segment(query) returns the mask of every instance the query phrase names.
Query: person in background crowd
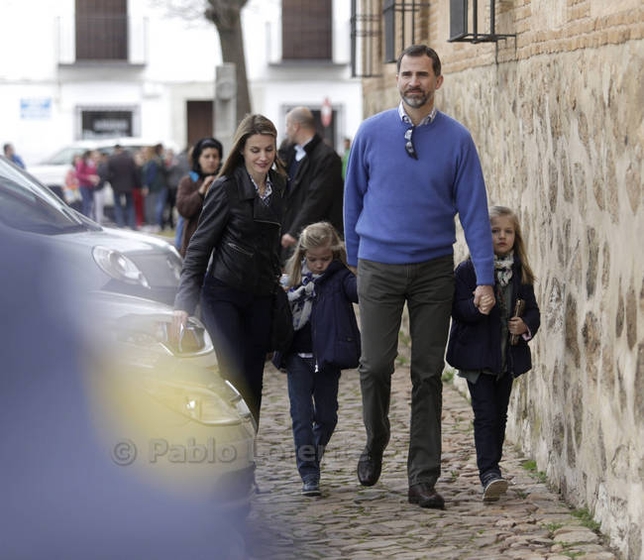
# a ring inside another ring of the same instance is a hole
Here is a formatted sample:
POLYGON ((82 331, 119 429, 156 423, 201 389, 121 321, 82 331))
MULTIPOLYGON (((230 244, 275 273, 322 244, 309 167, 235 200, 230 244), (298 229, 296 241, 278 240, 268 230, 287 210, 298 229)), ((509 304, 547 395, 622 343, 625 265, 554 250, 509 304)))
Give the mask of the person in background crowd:
MULTIPOLYGON (((185 218, 180 214, 178 209, 176 206, 176 202, 178 195, 178 186, 175 198, 175 207, 177 211, 175 235, 174 240, 174 245, 177 250, 180 250, 182 242, 185 223, 185 218)), ((184 172, 181 179, 190 173, 191 162, 192 146, 187 146, 178 156, 181 168, 184 172)))
POLYGON ((286 165, 289 176, 281 240, 282 252, 282 260, 284 264, 292 252, 300 232, 306 225, 320 221, 329 221, 342 237, 343 233, 343 221, 342 216, 343 194, 342 161, 340 157, 333 148, 326 143, 316 131, 315 118, 308 107, 296 107, 286 115, 286 137, 288 144, 281 155, 286 165))
POLYGON ((168 194, 166 204, 166 210, 168 214, 166 219, 164 211, 164 221, 171 229, 175 229, 175 214, 176 199, 179 183, 182 178, 189 173, 190 169, 187 154, 187 149, 176 155, 172 149, 166 150, 166 164, 167 174, 168 194))
POLYGON ((16 165, 22 168, 22 169, 26 169, 26 166, 23 160, 15 151, 13 144, 9 143, 5 143, 3 147, 4 155, 11 161, 16 165))
POLYGON ((62 195, 63 200, 71 207, 78 211, 81 209, 79 187, 79 183, 76 172, 76 169, 82 158, 82 154, 75 154, 72 158, 71 164, 65 175, 63 192, 62 195))
POLYGON ((105 204, 104 197, 105 193, 104 188, 107 181, 108 171, 107 167, 108 155, 103 152, 98 152, 97 161, 97 173, 99 177, 99 180, 94 189, 94 218, 97 223, 102 224, 105 222, 104 210, 105 204))
POLYGON ((81 213, 89 218, 93 218, 94 214, 94 191, 96 186, 100 180, 97 169, 98 152, 91 150, 86 150, 79 161, 76 166, 76 176, 78 180, 81 197, 81 213))
POLYGON ((263 115, 249 114, 240 123, 233 139, 233 146, 217 180, 208 191, 197 227, 188 244, 175 305, 173 331, 177 336, 200 301, 202 317, 212 339, 222 374, 237 388, 248 405, 258 425, 260 413, 265 360, 271 344, 274 292, 279 289, 280 265, 278 252, 286 174, 277 155, 277 131, 273 123, 263 115))
POLYGON ((288 296, 292 311, 295 334, 289 350, 283 354, 275 353, 272 362, 279 368, 286 367, 297 468, 303 483, 302 496, 317 496, 321 494, 319 486, 321 459, 338 422, 338 392, 341 369, 357 368, 360 351, 360 335, 353 306, 358 301, 356 277, 346 266, 346 251, 339 235, 329 222, 319 222, 307 226, 300 234, 296 248, 286 266, 288 296))
POLYGON ((499 466, 505 434, 508 405, 514 379, 532 368, 531 355, 528 343, 538 331, 540 324, 540 313, 534 293, 534 275, 530 266, 517 215, 508 207, 494 206, 489 211, 494 250, 496 306, 490 296, 483 297, 475 305, 476 273, 471 259, 467 259, 458 265, 455 272, 455 292, 452 313, 452 323, 446 357, 448 363, 459 370, 459 375, 467 380, 474 416, 474 435, 478 469, 485 502, 497 501, 507 490, 508 482, 503 477, 499 466))
POLYGON ((164 220, 163 216, 167 199, 168 188, 167 181, 167 170, 163 156, 163 144, 157 144, 146 151, 146 160, 142 168, 142 173, 143 191, 145 198, 146 221, 153 231, 158 232, 163 230, 164 226, 164 220))
POLYGON ((147 158, 147 149, 143 148, 139 148, 133 155, 135 161, 140 175, 139 180, 141 187, 132 191, 133 197, 133 201, 135 212, 135 220, 136 228, 141 228, 145 223, 146 218, 145 215, 145 196, 143 186, 143 182, 141 174, 141 170, 147 158))
POLYGON ((133 230, 137 229, 136 214, 134 200, 135 193, 140 192, 142 184, 140 170, 132 154, 117 143, 112 154, 108 159, 107 166, 107 175, 114 194, 114 215, 117 226, 121 228, 128 227, 133 230))
POLYGON ((397 85, 401 99, 399 106, 372 116, 361 124, 350 151, 345 190, 345 229, 348 263, 358 267, 358 286, 362 339, 362 353, 359 369, 367 440, 358 463, 358 480, 364 486, 374 485, 380 477, 383 453, 390 439, 389 403, 403 309, 408 307, 411 341, 411 420, 408 464, 408 501, 425 508, 444 508, 444 499, 435 489, 441 470, 442 377, 454 287, 453 245, 455 241, 455 214, 459 214, 476 273, 475 304, 485 296, 494 297, 494 261, 484 178, 476 148, 468 129, 435 108, 435 93, 443 83, 440 59, 434 50, 424 45, 414 45, 404 50, 397 60, 397 85))
POLYGON ((190 155, 191 170, 181 180, 178 187, 176 204, 178 213, 184 220, 179 251, 181 255, 185 256, 189 241, 196 229, 206 194, 216 178, 221 168, 223 153, 223 146, 217 139, 210 137, 199 139, 195 144, 190 155))

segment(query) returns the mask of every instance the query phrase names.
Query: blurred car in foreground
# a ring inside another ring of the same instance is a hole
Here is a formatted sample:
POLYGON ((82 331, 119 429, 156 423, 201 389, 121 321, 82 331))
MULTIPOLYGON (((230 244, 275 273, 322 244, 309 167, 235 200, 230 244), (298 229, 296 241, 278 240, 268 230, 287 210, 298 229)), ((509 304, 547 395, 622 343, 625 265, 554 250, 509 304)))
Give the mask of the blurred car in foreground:
POLYGON ((196 560, 245 559, 244 547, 253 536, 246 531, 241 515, 252 487, 255 426, 239 394, 219 376, 211 343, 200 322, 191 321, 182 336, 170 337, 171 308, 160 303, 102 290, 92 290, 93 279, 75 273, 82 267, 68 267, 60 251, 53 251, 47 237, 6 227, 0 247, 0 326, 2 374, 0 378, 0 458, 4 481, 0 557, 14 559, 125 560, 190 558, 196 560))
POLYGON ((158 485, 182 493, 209 496, 217 506, 241 513, 248 508, 254 484, 254 452, 256 425, 249 409, 237 390, 220 376, 212 342, 203 325, 193 317, 177 337, 172 335, 172 307, 131 296, 89 291, 83 304, 91 320, 80 319, 79 329, 85 342, 83 346, 90 364, 88 380, 90 406, 97 420, 96 427, 115 464, 132 470, 148 484, 158 485))
POLYGON ((55 254, 69 271, 71 277, 82 277, 84 283, 92 289, 123 293, 172 304, 178 287, 182 263, 181 257, 171 244, 157 237, 127 230, 105 228, 88 219, 71 208, 27 173, 10 163, 4 156, 0 156, 0 234, 9 231, 27 237, 45 245, 49 251, 55 254))

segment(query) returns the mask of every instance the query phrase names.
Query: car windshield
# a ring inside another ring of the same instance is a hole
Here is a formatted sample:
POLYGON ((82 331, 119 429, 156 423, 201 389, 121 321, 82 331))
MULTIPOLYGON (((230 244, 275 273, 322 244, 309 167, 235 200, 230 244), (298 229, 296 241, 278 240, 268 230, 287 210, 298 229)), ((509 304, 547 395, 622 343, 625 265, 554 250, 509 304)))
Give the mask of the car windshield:
POLYGON ((48 189, 37 183, 26 173, 2 157, 0 161, 0 223, 18 230, 53 235, 93 229, 92 223, 83 219, 48 189))

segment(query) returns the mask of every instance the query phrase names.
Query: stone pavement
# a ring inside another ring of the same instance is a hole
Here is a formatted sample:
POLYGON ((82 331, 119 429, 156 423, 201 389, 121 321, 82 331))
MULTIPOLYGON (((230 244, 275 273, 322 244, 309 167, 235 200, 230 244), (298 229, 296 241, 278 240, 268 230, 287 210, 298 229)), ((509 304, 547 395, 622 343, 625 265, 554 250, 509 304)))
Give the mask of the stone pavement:
POLYGON ((446 500, 446 510, 423 509, 407 502, 406 460, 408 440, 410 385, 408 367, 400 366, 393 377, 390 418, 393 438, 384 454, 382 477, 374 487, 360 487, 356 473, 357 460, 364 444, 359 378, 356 370, 344 372, 340 381, 339 424, 324 457, 321 481, 322 497, 316 498, 300 496, 301 484, 295 465, 286 381, 286 375, 267 364, 260 426, 257 445, 257 481, 259 492, 255 495, 247 524, 248 535, 247 554, 249 559, 368 559, 375 558, 461 560, 499 560, 503 559, 546 560, 615 560, 619 558, 606 544, 607 540, 586 527, 558 497, 522 466, 526 459, 506 442, 502 467, 510 485, 506 496, 496 503, 482 504, 474 452, 471 407, 465 397, 449 381, 444 384, 442 475, 436 487, 446 500))

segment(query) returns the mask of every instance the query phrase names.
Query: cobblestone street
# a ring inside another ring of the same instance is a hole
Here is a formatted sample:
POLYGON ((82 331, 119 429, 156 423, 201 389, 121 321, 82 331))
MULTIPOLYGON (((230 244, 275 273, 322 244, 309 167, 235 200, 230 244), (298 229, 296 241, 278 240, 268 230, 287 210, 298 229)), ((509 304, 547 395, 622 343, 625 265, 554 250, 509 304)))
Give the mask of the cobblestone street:
POLYGON ((391 409, 392 439, 384 455, 382 477, 371 489, 360 486, 356 474, 357 461, 364 442, 358 371, 344 371, 340 384, 339 424, 324 457, 321 482, 322 496, 318 498, 300 496, 301 483, 295 467, 286 380, 286 376, 267 364, 260 430, 258 436, 256 478, 259 490, 254 498, 247 528, 253 540, 248 546, 248 557, 255 559, 323 558, 328 559, 365 559, 376 558, 458 560, 492 559, 563 560, 582 558, 586 560, 614 560, 618 558, 599 535, 591 530, 550 490, 523 466, 525 459, 507 443, 502 468, 511 485, 507 493, 499 502, 484 505, 477 474, 471 424, 473 415, 468 401, 449 383, 444 384, 442 477, 436 487, 446 500, 445 511, 423 509, 408 503, 406 471, 410 384, 408 368, 399 366, 394 376, 391 409))

